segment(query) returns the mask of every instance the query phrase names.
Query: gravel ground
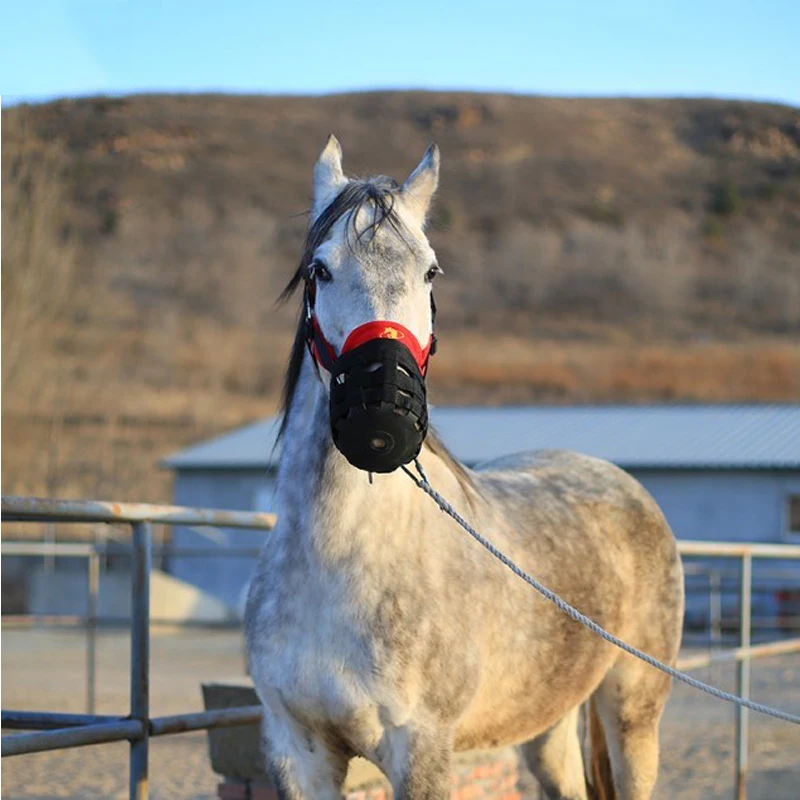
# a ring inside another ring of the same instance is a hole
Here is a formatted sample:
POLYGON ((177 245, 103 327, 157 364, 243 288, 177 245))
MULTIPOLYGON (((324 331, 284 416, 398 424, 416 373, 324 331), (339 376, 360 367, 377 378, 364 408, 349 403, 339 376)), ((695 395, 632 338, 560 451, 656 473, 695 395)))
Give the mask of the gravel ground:
MULTIPOLYGON (((657 800, 721 800, 733 797, 734 708, 680 684, 675 686, 662 725, 662 763, 656 795, 657 800)), ((85 710, 84 634, 76 631, 21 630, 5 628, 2 635, 2 706, 11 709, 81 712, 85 710)), ((151 716, 202 710, 200 682, 243 674, 241 635, 232 631, 155 631, 151 640, 151 716)), ((2 796, 6 798, 127 798, 127 745, 121 743, 16 757, 2 761, 2 796)), ((800 733, 796 727, 755 714, 751 716, 750 775, 747 788, 749 800, 795 800, 800 782, 800 733)), ((150 763, 151 796, 156 800, 171 798, 214 798, 218 779, 208 766, 205 733, 192 733, 151 740, 150 763)), ((128 698, 128 641, 126 632, 101 632, 98 642, 97 714, 126 714, 128 698)), ((753 661, 752 698, 800 714, 800 656, 794 655, 753 661)), ((723 689, 734 690, 734 667, 719 667, 711 676, 707 669, 693 673, 704 681, 710 677, 723 689)), ((525 798, 539 797, 534 788, 525 798)))

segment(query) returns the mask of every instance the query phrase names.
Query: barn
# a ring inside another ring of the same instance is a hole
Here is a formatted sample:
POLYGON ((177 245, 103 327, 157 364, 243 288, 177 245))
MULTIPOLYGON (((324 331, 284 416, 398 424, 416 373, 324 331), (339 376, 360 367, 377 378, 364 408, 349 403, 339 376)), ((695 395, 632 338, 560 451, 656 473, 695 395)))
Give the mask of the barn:
MULTIPOLYGON (((552 448, 573 450, 608 459, 634 475, 658 501, 678 538, 723 541, 800 543, 800 405, 660 405, 622 406, 432 407, 430 419, 454 454, 470 467, 509 453, 552 448)), ((175 472, 174 501, 179 505, 273 511, 276 467, 281 447, 276 442, 277 418, 268 418, 174 454, 162 463, 175 472)), ((210 539, 208 532, 177 528, 174 535, 170 572, 208 591, 231 606, 238 606, 252 566, 252 555, 217 557, 223 549, 258 548, 265 534, 221 531, 210 539), (194 555, 180 556, 180 548, 194 548, 194 555), (208 548, 209 557, 196 555, 197 548, 208 548)), ((757 564, 754 614, 777 614, 781 597, 791 596, 800 584, 796 564, 757 564)), ((688 609, 701 619, 705 605, 696 603, 688 609)))

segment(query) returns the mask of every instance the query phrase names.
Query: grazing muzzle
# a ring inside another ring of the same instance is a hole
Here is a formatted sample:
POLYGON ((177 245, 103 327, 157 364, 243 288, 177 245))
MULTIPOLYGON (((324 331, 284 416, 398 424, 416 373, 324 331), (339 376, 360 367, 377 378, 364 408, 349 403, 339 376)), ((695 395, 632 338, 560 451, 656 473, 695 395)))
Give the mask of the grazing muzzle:
POLYGON ((331 432, 334 444, 353 466, 369 472, 388 473, 418 457, 428 429, 428 419, 425 375, 429 358, 435 351, 436 339, 432 334, 426 347, 421 347, 413 334, 399 323, 384 321, 371 322, 354 329, 345 342, 339 356, 323 335, 312 308, 308 307, 308 345, 315 364, 324 367, 331 375, 329 396, 331 432))

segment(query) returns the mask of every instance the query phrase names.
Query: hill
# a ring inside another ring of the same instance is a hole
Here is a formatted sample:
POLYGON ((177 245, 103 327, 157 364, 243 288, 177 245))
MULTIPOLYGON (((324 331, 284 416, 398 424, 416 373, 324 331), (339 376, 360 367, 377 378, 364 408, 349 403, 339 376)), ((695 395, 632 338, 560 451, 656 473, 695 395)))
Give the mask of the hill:
POLYGON ((168 481, 152 468, 156 459, 179 446, 274 410, 295 310, 273 304, 298 255, 306 223, 311 167, 330 130, 342 140, 348 173, 406 175, 434 138, 443 150, 442 180, 431 237, 447 276, 437 285, 442 347, 431 374, 435 402, 546 402, 788 400, 800 395, 800 112, 785 106, 710 100, 566 99, 460 93, 395 92, 321 97, 144 96, 69 100, 3 111, 3 490, 168 500, 168 481))

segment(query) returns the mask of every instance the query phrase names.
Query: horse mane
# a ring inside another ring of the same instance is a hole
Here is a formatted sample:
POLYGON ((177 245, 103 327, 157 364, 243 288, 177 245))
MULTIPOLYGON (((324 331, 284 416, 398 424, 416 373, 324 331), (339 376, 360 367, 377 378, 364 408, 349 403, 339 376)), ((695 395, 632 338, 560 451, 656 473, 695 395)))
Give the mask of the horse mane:
POLYGON ((448 449, 443 442, 438 433, 430 424, 423 446, 442 459, 454 474, 470 506, 473 507, 473 496, 478 490, 470 472, 448 449))
MULTIPOLYGON (((322 212, 309 228, 298 267, 279 296, 278 303, 283 304, 292 297, 305 278, 317 248, 328 238, 334 225, 346 215, 350 215, 347 229, 347 242, 351 249, 370 234, 374 234, 386 223, 403 239, 403 224, 394 207, 400 186, 394 179, 386 176, 378 176, 367 180, 350 180, 342 190, 322 212), (370 203, 375 209, 372 221, 359 230, 357 224, 359 211, 370 203)), ((307 323, 305 317, 305 309, 301 306, 295 335, 290 354, 282 392, 282 417, 276 443, 283 438, 288 422, 288 415, 298 384, 307 347, 307 323)), ((430 426, 423 445, 444 461, 454 473, 468 498, 476 487, 467 469, 449 451, 435 430, 430 426)))

